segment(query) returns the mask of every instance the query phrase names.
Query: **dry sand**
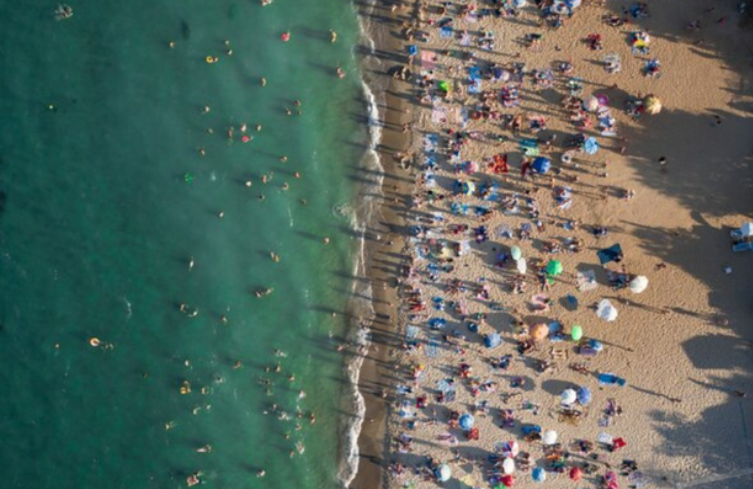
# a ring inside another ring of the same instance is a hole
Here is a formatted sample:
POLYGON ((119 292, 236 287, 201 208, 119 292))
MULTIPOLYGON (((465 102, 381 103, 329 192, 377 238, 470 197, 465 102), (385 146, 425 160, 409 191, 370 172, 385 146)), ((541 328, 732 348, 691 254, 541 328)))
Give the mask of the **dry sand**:
MULTIPOLYGON (((429 457, 449 464, 454 474, 444 487, 490 487, 485 475, 495 442, 517 439, 536 465, 545 467, 541 442, 523 442, 520 427, 527 422, 558 432, 564 447, 579 438, 594 440, 601 431, 626 439, 628 445, 616 453, 596 452, 617 470, 623 459, 632 459, 655 487, 753 488, 753 356, 751 328, 753 253, 732 254, 728 229, 753 218, 753 134, 751 76, 753 45, 749 32, 738 27, 739 17, 732 3, 689 0, 651 3, 649 18, 631 19, 634 24, 615 28, 602 23, 604 14, 620 14, 628 2, 582 5, 560 30, 539 27, 539 11, 529 5, 517 19, 455 20, 455 33, 468 28, 474 45, 480 33, 493 30, 496 40, 493 52, 472 48, 480 60, 499 64, 526 63, 526 70, 550 68, 567 59, 585 83, 584 97, 594 92, 608 95, 620 137, 597 137, 604 148, 594 156, 577 155, 578 166, 559 164, 564 139, 577 131, 560 105, 567 76, 557 74, 553 89, 535 90, 528 74, 520 88, 520 106, 502 113, 547 116, 548 129, 559 136, 549 155, 559 170, 552 184, 572 187, 574 204, 567 211, 556 208, 549 176, 522 180, 517 138, 535 136, 525 129, 516 137, 496 122, 471 121, 466 130, 508 136, 508 143, 472 141, 462 149, 462 161, 482 161, 500 152, 510 155, 509 178, 482 172, 469 176, 454 174, 445 156, 438 158, 437 191, 446 195, 444 202, 403 211, 411 225, 428 213, 442 212, 444 222, 428 225, 439 230, 450 224, 486 225, 492 239, 471 246, 471 253, 453 260, 454 272, 440 274, 437 283, 427 280, 425 259, 414 262, 419 276, 406 282, 420 288, 427 307, 423 317, 408 318, 404 302, 399 317, 391 311, 398 337, 404 335, 407 322, 420 327, 419 341, 439 343, 439 356, 402 352, 387 330, 376 336, 374 356, 392 361, 370 364, 367 420, 378 427, 365 430, 361 442, 369 454, 353 487, 379 487, 373 468, 399 461, 406 466, 405 475, 388 477, 388 487, 437 487, 413 471, 429 457), (560 321, 566 328, 582 324, 586 336, 603 341, 606 350, 593 358, 577 355, 574 342, 545 342, 524 357, 516 352, 514 321, 529 323, 560 321), (475 182, 497 182, 501 196, 519 195, 520 213, 507 215, 497 206, 489 221, 451 215, 448 203, 489 204, 474 196, 453 197, 449 186, 456 177, 475 182), (594 251, 616 243, 621 243, 628 272, 649 277, 649 288, 640 295, 610 288, 594 251), (539 292, 532 262, 561 259, 565 272, 546 293, 554 303, 548 312, 530 310, 531 297, 539 292), (592 388, 594 400, 577 426, 559 420, 556 411, 563 388, 582 385, 592 388), (513 295, 508 284, 515 267, 494 268, 495 255, 519 245, 529 262, 527 292, 513 295), (488 416, 475 416, 481 439, 472 442, 446 424, 449 410, 468 413, 473 403, 485 400, 490 404, 488 416), (537 200, 545 231, 534 230, 532 240, 504 239, 495 233, 501 225, 517 230, 523 222, 535 222, 525 208, 525 191, 537 200), (623 111, 627 95, 658 94, 665 106, 661 114, 632 121, 623 111), (488 313, 477 334, 470 333, 458 315, 432 310, 432 297, 465 302, 469 314, 488 313), (471 291, 449 296, 444 287, 449 277, 477 285, 482 276, 490 286, 490 301, 477 300, 471 291), (474 366, 474 377, 498 383, 497 391, 473 396, 456 369, 462 361, 474 366), (409 430, 397 413, 401 401, 423 394, 429 395, 428 409, 418 410, 416 429, 409 430), (584 241, 580 253, 546 255, 542 242, 576 237, 584 241), (650 56, 632 56, 627 34, 641 28, 652 35, 650 56), (616 322, 602 322, 587 306, 609 297, 620 311, 616 322), (436 404, 436 382, 454 376, 458 395, 454 402, 436 404), (426 366, 420 383, 408 397, 396 394, 397 384, 412 385, 407 371, 413 363, 426 366), (578 292, 574 273, 594 269, 600 286, 592 292, 578 292), (607 427, 598 426, 608 398, 614 398, 625 411, 607 427), (628 380, 626 388, 598 386, 596 372, 613 372, 628 380), (441 334, 461 330, 467 338, 464 355, 442 341, 441 334), (609 75, 599 63, 606 53, 620 53, 623 71, 609 75), (648 57, 662 61, 662 77, 648 78, 640 70, 648 57), (495 331, 502 335, 505 343, 493 349, 484 349, 480 335, 495 331), (498 409, 513 409, 517 420, 514 428, 500 428, 498 409), (488 358, 514 355, 508 371, 490 369, 488 358), (534 32, 545 34, 540 49, 527 49, 521 38, 534 32), (583 40, 590 33, 602 34, 604 51, 591 51, 583 40), (401 432, 413 437, 411 453, 399 453, 395 439, 401 432), (443 317, 449 322, 444 332, 429 331, 426 318, 443 317), (461 440, 455 448, 443 445, 436 437, 449 430, 461 440), (542 375, 534 371, 532 359, 553 361, 554 369, 542 375), (597 239, 589 231, 591 225, 606 226, 610 235, 597 239), (573 362, 585 362, 590 373, 586 376, 567 368, 573 362), (689 33, 684 25, 698 18, 703 23, 701 33, 689 33), (389 414, 386 437, 378 428, 384 406, 389 414), (567 231, 561 224, 566 220, 581 220, 581 230, 567 231), (390 386, 386 402, 373 395, 382 384, 390 386), (564 299, 568 293, 577 297, 581 305, 574 311, 564 299), (630 202, 620 199, 622 188, 636 191, 630 202), (511 377, 525 378, 524 388, 511 388, 511 377), (491 311, 489 302, 501 303, 505 311, 491 311), (669 163, 662 168, 656 160, 664 155, 669 163), (527 403, 539 406, 538 410, 523 409, 527 403), (505 404, 506 394, 520 394, 505 404)), ((432 123, 432 108, 416 106, 413 115, 415 165, 409 171, 387 168, 388 178, 416 180, 423 169, 423 135, 462 129, 458 123, 432 123)), ((435 79, 452 80, 467 89, 467 63, 441 54, 444 50, 468 51, 454 39, 440 39, 437 27, 423 25, 430 39, 418 47, 439 53, 435 79), (448 65, 459 69, 454 77, 446 72, 448 65)), ((395 232, 403 232, 395 247, 372 250, 377 264, 396 267, 415 254, 416 242, 390 217, 395 232)), ((476 102, 478 97, 455 91, 448 109, 476 102)), ((566 475, 549 472, 547 486, 576 487, 566 475)), ((530 471, 516 473, 516 487, 534 486, 530 471)), ((605 467, 576 486, 595 487, 605 467)), ((416 98, 417 86, 399 83, 399 90, 416 98)), ((499 90, 504 84, 484 79, 484 89, 499 90)), ((401 133, 393 122, 385 127, 387 137, 401 133)), ((382 315, 389 314, 388 298, 382 297, 382 315)), ((438 239, 472 239, 444 233, 438 239)), ((395 13, 409 20, 412 8, 395 13)), ((427 190, 416 185, 409 193, 422 194, 427 190)), ((444 16, 433 13, 423 17, 437 21, 444 16)), ((620 487, 627 487, 628 479, 620 476, 620 487)))

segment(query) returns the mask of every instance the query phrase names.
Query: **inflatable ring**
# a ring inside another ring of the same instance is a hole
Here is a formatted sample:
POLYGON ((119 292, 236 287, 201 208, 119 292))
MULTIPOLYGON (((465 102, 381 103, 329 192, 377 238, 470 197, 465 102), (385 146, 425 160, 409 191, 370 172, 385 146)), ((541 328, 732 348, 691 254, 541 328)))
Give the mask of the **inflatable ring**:
POLYGON ((90 338, 89 343, 92 347, 97 347, 101 346, 101 342, 98 338, 94 337, 91 337, 93 338, 90 338))
POLYGON ((206 56, 205 60, 206 60, 207 63, 212 64, 216 61, 214 59, 212 56, 206 56))

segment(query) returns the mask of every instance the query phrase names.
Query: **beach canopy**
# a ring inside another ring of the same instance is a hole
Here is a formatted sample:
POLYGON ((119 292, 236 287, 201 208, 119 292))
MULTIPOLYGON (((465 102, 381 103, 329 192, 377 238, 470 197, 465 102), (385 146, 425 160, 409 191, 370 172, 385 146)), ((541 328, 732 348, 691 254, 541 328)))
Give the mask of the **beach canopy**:
POLYGON ((532 168, 538 173, 545 174, 549 171, 551 167, 551 162, 549 158, 543 157, 537 157, 532 164, 532 168))
POLYGON ((586 153, 592 155, 597 153, 599 149, 599 145, 597 140, 593 137, 588 137, 583 144, 583 148, 586 153))
POLYGON ((532 477, 534 481, 539 482, 544 482, 546 479, 546 474, 543 468, 539 467, 537 467, 533 469, 532 473, 532 477))
POLYGON ((435 469, 435 475, 438 481, 442 482, 446 482, 451 478, 452 474, 450 467, 446 464, 443 464, 435 469))
POLYGON ((587 406, 591 401, 592 395, 590 389, 584 386, 578 387, 577 396, 577 402, 583 406, 587 406))
POLYGON ((502 340, 499 334, 497 333, 492 333, 488 335, 485 335, 484 339, 484 343, 487 348, 493 348, 501 344, 502 340))
POLYGON ((609 322, 616 320, 618 314, 617 310, 608 299, 603 299, 598 303, 596 311, 597 316, 602 319, 609 322))
POLYGON ((542 324, 537 324, 530 328, 530 335, 534 340, 539 341, 544 339, 548 336, 549 332, 549 328, 547 324, 541 323, 542 324))
POLYGON ((513 458, 507 458, 503 461, 502 465, 503 473, 506 474, 510 474, 514 473, 515 469, 515 463, 513 458))
POLYGON ((471 414, 463 414, 458 421, 460 428, 467 431, 473 428, 475 420, 471 414))
POLYGON ((522 257, 522 251, 518 246, 515 246, 511 247, 511 257, 515 260, 520 260, 522 257))
POLYGON ((632 280, 630 281, 629 286, 630 291, 637 294, 643 292, 647 287, 649 282, 646 276, 637 276, 632 280))
POLYGON ((566 406, 570 406, 574 404, 577 400, 577 394, 575 390, 571 389, 564 389, 560 396, 561 404, 566 406))
POLYGON ((596 252, 602 266, 612 261, 619 262, 622 258, 624 256, 620 244, 615 244, 608 248, 602 249, 596 252))
POLYGON ((560 275, 563 271, 563 266, 559 260, 550 260, 546 266, 546 273, 551 276, 556 276, 560 275))
POLYGON ((524 275, 526 274, 527 270, 527 264, 525 258, 520 258, 522 259, 516 260, 516 267, 519 274, 524 275))
POLYGON ((655 115, 660 113, 662 109, 662 104, 660 100, 657 96, 653 95, 647 95, 644 99, 643 104, 644 102, 644 108, 645 112, 651 115, 655 115))

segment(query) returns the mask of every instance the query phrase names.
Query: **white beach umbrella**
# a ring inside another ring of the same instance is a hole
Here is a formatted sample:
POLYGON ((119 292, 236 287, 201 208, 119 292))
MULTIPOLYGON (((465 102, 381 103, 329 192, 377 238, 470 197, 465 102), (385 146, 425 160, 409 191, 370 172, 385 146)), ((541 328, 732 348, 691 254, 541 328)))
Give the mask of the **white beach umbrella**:
POLYGON ((618 314, 617 310, 608 299, 604 299, 598 303, 596 311, 597 316, 602 319, 609 322, 616 320, 618 314))
POLYGON ((511 474, 515 472, 515 463, 513 458, 507 458, 503 461, 502 465, 503 473, 506 474, 511 474))
POLYGON ((557 441, 558 437, 558 433, 553 430, 549 430, 544 433, 543 438, 543 443, 546 445, 554 445, 557 441))
POLYGON ((561 394, 561 403, 566 406, 571 406, 576 402, 577 398, 577 394, 575 390, 571 389, 565 389, 561 394))
POLYGON ((596 96, 592 94, 583 100, 583 108, 590 112, 596 112, 600 106, 600 102, 596 96))
POLYGON ((527 270, 527 264, 525 259, 521 257, 521 259, 516 260, 516 267, 519 274, 525 275, 527 270))
POLYGON ((644 291, 647 287, 649 282, 646 276, 636 276, 629 284, 629 289, 634 293, 640 293, 644 291))
POLYGON ((436 470, 435 474, 437 478, 440 482, 445 482, 449 480, 452 476, 452 472, 450 468, 447 464, 441 464, 436 470))

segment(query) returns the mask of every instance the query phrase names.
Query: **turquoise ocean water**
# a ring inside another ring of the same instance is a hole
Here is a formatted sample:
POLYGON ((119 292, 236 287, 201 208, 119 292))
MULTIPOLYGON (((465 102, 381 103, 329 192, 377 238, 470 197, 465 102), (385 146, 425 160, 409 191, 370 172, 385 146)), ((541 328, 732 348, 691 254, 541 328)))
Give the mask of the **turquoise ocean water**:
POLYGON ((359 162, 369 135, 357 117, 365 111, 358 65, 351 48, 360 37, 356 14, 348 0, 278 0, 263 8, 256 0, 152 1, 75 0, 73 18, 56 22, 53 3, 34 0, 20 4, 4 0, 0 25, 0 203, 0 432, 1 488, 186 488, 186 477, 200 470, 204 488, 327 488, 336 486, 342 442, 338 417, 343 387, 342 359, 333 348, 347 326, 330 312, 345 310, 359 244, 351 231, 359 162), (243 144, 239 127, 244 122, 253 141, 243 144), (253 292, 265 286, 275 291, 260 299, 253 292), (339 64, 348 74, 342 81, 334 75, 339 64), (290 30, 291 42, 280 42, 280 33, 290 30), (329 28, 338 31, 338 41, 331 45, 329 28), (288 357, 274 357, 273 349, 282 349, 288 357), (91 337, 101 340, 100 348, 90 346, 91 337), (255 476, 261 467, 267 471, 264 480, 255 476), (192 392, 180 394, 185 380, 192 392), (208 444, 212 453, 196 452, 208 444), (292 419, 279 420, 281 410, 292 419))

